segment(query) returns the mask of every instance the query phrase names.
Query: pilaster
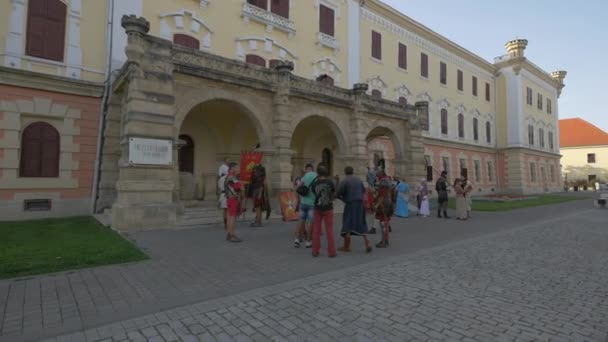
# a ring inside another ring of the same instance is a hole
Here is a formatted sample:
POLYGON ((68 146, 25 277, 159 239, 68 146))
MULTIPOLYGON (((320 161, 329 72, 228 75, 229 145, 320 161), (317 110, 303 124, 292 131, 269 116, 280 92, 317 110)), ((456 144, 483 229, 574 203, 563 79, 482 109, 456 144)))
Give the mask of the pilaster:
POLYGON ((275 68, 276 73, 275 90, 273 101, 273 110, 272 151, 266 147, 266 154, 271 161, 270 163, 272 178, 272 182, 270 185, 275 193, 278 192, 291 189, 292 187, 291 177, 292 169, 291 159, 294 153, 290 148, 292 133, 291 123, 292 117, 290 107, 290 83, 292 72, 295 66, 290 62, 281 62, 275 68))
POLYGON ((363 103, 363 99, 368 89, 368 85, 365 83, 359 83, 354 85, 352 92, 354 96, 353 102, 352 113, 350 121, 350 126, 351 140, 350 151, 351 155, 350 160, 355 174, 363 179, 367 173, 368 160, 367 153, 367 133, 365 127, 365 109, 363 103))
POLYGON ((176 196, 179 186, 176 170, 175 151, 173 147, 175 106, 173 72, 173 65, 171 59, 171 43, 146 37, 150 25, 145 19, 134 16, 123 16, 121 23, 127 34, 127 43, 126 52, 129 71, 125 91, 121 121, 120 157, 118 162, 119 176, 116 186, 117 198, 112 209, 112 225, 119 230, 129 230, 159 228, 168 228, 175 224, 177 211, 176 196), (141 138, 152 139, 157 142, 170 142, 171 148, 165 153, 170 153, 174 165, 142 164, 134 164, 130 155, 131 138, 141 138))

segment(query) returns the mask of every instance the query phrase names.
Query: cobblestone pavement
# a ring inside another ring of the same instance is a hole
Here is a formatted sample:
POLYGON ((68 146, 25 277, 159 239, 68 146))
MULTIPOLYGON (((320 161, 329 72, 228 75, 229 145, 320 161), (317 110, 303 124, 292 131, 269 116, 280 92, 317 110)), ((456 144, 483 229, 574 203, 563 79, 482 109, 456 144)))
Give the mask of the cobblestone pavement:
POLYGON ((480 341, 606 341, 608 330, 608 247, 607 211, 584 210, 580 212, 548 218, 504 232, 424 250, 407 256, 395 257, 351 268, 183 307, 124 321, 58 338, 49 341, 302 341, 425 341, 429 340, 480 341))
POLYGON ((80 332, 54 339, 58 341, 139 340, 300 340, 407 340, 438 339, 440 334, 447 339, 469 339, 488 340, 491 336, 516 337, 531 340, 545 340, 550 336, 557 338, 602 341, 606 338, 608 307, 607 303, 608 231, 603 227, 608 217, 605 211, 588 210, 588 200, 509 213, 475 214, 475 219, 466 223, 449 220, 415 218, 396 222, 394 242, 389 250, 375 250, 371 256, 360 251, 334 259, 310 259, 309 250, 295 250, 290 245, 293 225, 274 224, 257 231, 241 229, 246 242, 240 245, 220 243, 221 230, 202 230, 142 232, 132 236, 137 243, 148 251, 152 259, 146 262, 84 270, 0 282, 0 319, 2 323, 2 341, 34 340, 76 330, 80 332))

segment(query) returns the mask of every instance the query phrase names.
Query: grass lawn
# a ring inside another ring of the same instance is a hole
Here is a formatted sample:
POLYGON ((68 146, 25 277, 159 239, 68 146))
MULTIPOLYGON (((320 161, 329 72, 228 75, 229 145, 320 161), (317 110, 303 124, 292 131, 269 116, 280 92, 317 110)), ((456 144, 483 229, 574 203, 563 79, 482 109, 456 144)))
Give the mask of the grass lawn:
POLYGON ((0 279, 96 266, 143 260, 148 257, 128 241, 112 230, 101 225, 91 216, 79 217, 35 220, 18 222, 6 222, 0 223, 0 279))
MULTIPOLYGON (((486 211, 488 212, 505 211, 523 208, 533 207, 554 204, 584 199, 579 197, 556 195, 540 195, 530 199, 518 200, 501 202, 485 201, 476 201, 474 197, 472 207, 474 211, 486 211)), ((450 208, 455 209, 455 200, 450 200, 449 205, 450 208)))

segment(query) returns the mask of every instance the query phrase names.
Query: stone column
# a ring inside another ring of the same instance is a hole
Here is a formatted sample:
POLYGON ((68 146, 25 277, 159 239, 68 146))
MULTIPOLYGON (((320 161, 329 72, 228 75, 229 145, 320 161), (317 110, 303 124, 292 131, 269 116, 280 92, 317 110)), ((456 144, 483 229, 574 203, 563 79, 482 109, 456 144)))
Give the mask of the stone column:
POLYGON ((407 145, 408 147, 405 152, 406 154, 406 161, 404 167, 404 177, 411 180, 419 180, 426 177, 426 169, 424 155, 424 138, 421 132, 421 125, 427 123, 428 113, 428 102, 422 101, 420 102, 416 102, 416 113, 409 116, 406 135, 408 141, 407 145))
POLYGON ((294 68, 292 62, 280 62, 275 68, 277 75, 275 86, 276 90, 273 101, 273 108, 272 147, 263 147, 266 156, 270 157, 271 175, 271 183, 270 185, 275 195, 281 191, 292 189, 291 177, 292 169, 291 159, 294 153, 290 148, 292 135, 291 122, 293 117, 291 113, 289 95, 290 97, 290 81, 292 72, 294 68))
POLYGON ((171 147, 163 153, 169 153, 174 162, 173 138, 175 109, 173 70, 171 58, 171 43, 148 37, 149 24, 145 19, 132 16, 123 16, 121 23, 127 34, 128 40, 126 49, 127 61, 126 81, 124 81, 124 98, 121 121, 121 156, 118 163, 119 175, 116 186, 117 192, 117 199, 112 208, 112 226, 120 230, 134 230, 172 227, 176 221, 177 207, 174 200, 176 181, 174 166, 170 164, 162 165, 154 161, 146 161, 145 165, 133 163, 133 156, 128 155, 131 138, 151 139, 156 143, 171 147))
POLYGON ((368 85, 364 83, 358 83, 360 84, 355 84, 352 91, 354 96, 352 112, 350 123, 350 151, 351 155, 350 160, 350 164, 354 169, 354 173, 362 179, 365 180, 366 178, 368 162, 367 149, 367 139, 365 127, 365 110, 363 104, 363 97, 368 89, 368 85))

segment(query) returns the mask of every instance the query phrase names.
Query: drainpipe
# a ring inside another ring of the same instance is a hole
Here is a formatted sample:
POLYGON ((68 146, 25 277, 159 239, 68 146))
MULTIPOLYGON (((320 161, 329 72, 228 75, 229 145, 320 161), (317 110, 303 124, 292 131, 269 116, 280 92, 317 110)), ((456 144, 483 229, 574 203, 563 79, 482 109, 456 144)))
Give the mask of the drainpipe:
POLYGON ((98 184, 100 176, 101 157, 104 143, 105 119, 111 84, 110 80, 111 70, 111 65, 113 45, 113 30, 114 0, 108 0, 107 25, 106 33, 107 49, 107 64, 104 75, 104 90, 100 108, 99 127, 98 132, 97 149, 95 163, 93 184, 92 185, 92 202, 91 211, 94 215, 97 201, 98 189, 98 184))

